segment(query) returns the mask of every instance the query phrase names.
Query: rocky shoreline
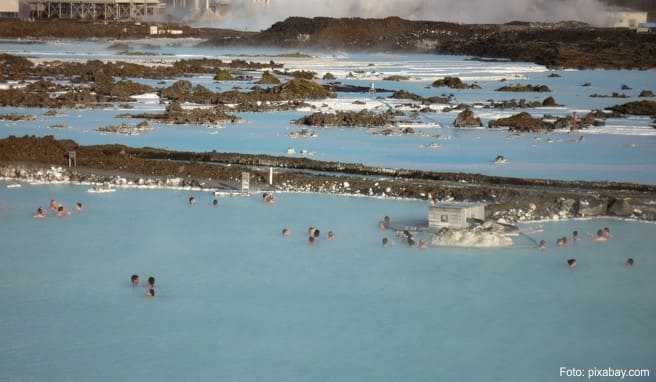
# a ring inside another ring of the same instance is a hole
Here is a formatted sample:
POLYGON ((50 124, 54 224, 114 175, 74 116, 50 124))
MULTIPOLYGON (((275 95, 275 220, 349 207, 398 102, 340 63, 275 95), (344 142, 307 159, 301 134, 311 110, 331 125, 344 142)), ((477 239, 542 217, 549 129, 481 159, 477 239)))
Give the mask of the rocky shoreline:
POLYGON ((78 168, 62 170, 56 181, 61 181, 142 186, 170 186, 212 190, 221 189, 231 192, 237 190, 242 171, 250 172, 252 189, 283 192, 312 192, 402 198, 429 199, 447 201, 478 201, 487 203, 489 217, 506 222, 584 217, 612 216, 656 222, 656 186, 625 183, 565 181, 495 177, 472 174, 444 173, 428 171, 379 168, 356 164, 317 161, 308 159, 212 152, 204 153, 181 152, 143 148, 132 148, 119 145, 81 146, 70 140, 57 140, 52 137, 26 137, 11 137, 0 140, 0 175, 7 179, 34 181, 51 181, 47 174, 50 167, 66 167, 68 151, 76 151, 78 168), (273 186, 267 183, 269 167, 273 167, 275 173, 273 186))

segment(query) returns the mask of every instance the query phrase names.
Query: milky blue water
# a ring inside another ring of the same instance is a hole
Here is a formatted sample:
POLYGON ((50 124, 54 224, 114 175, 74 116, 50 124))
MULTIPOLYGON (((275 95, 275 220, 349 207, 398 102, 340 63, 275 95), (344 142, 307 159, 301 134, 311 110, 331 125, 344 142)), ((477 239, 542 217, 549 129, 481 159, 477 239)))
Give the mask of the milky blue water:
MULTIPOLYGON (((287 134, 297 129, 288 122, 301 116, 306 112, 241 113, 244 123, 212 129, 196 126, 155 126, 155 131, 139 136, 101 135, 95 128, 125 122, 112 117, 129 110, 66 110, 63 117, 44 117, 41 109, 0 108, 0 113, 17 112, 38 115, 37 121, 15 123, 0 121, 0 137, 25 134, 73 139, 84 144, 111 143, 199 151, 211 150, 261 154, 285 155, 290 147, 298 153, 304 150, 315 159, 363 163, 370 165, 481 173, 493 175, 543 178, 623 181, 656 184, 656 131, 650 118, 609 119, 604 127, 590 129, 578 134, 561 133, 512 135, 505 130, 455 129, 451 127, 457 112, 434 112, 421 114, 417 121, 432 128, 418 128, 419 135, 378 137, 363 129, 317 129, 317 139, 293 140, 287 134), (504 166, 497 166, 492 162, 499 153, 510 161, 504 166), (65 129, 47 128, 55 124, 65 124, 65 129), (439 144, 439 149, 426 149, 433 143, 439 144)), ((228 48, 207 48, 194 46, 200 41, 191 39, 157 41, 145 39, 132 42, 132 50, 149 52, 151 56, 127 56, 109 48, 111 42, 102 40, 82 42, 50 41, 39 44, 28 44, 11 41, 0 42, 0 50, 43 60, 62 59, 108 59, 159 64, 190 57, 240 58, 267 62, 271 59, 284 63, 286 68, 313 70, 320 74, 332 72, 344 83, 369 86, 373 81, 378 89, 403 89, 425 96, 453 94, 455 102, 480 102, 516 98, 540 101, 551 94, 563 107, 528 109, 531 114, 561 116, 585 112, 639 99, 637 95, 643 89, 656 90, 656 76, 653 71, 605 71, 601 70, 559 71, 561 78, 551 78, 547 69, 539 65, 515 62, 482 62, 459 56, 330 52, 308 52, 312 58, 275 57, 291 51, 282 49, 228 48), (427 88, 431 81, 446 75, 458 76, 467 82, 478 82, 482 90, 460 90, 427 88), (547 84, 553 93, 504 93, 493 90, 510 83, 547 84), (629 99, 590 98, 591 93, 608 94, 622 91, 629 99), (392 74, 409 75, 412 81, 393 82, 381 79, 392 74), (620 90, 624 83, 632 90, 620 90), (579 85, 591 82, 588 88, 579 85), (356 78, 346 78, 352 72, 356 78)), ((358 100, 375 101, 377 97, 388 97, 389 93, 370 95, 341 93, 336 101, 314 104, 322 110, 334 110, 352 107, 352 102, 358 100)), ((248 91, 254 81, 214 82, 210 75, 186 78, 215 90, 227 90, 237 86, 248 91)), ((501 110, 475 109, 485 125, 491 119, 509 116, 522 110, 501 110)), ((136 110, 162 110, 164 106, 135 103, 136 110)), ((159 87, 168 86, 173 80, 160 81, 135 79, 159 87)), ((259 72, 246 72, 257 80, 259 72)), ((382 107, 393 103, 383 100, 382 107)))
POLYGON ((309 195, 280 195, 277 205, 264 205, 258 197, 221 199, 219 208, 211 208, 208 194, 196 194, 198 205, 187 207, 188 192, 121 190, 111 194, 89 194, 80 186, 27 186, 10 190, 0 183, 0 339, 0 379, 10 381, 75 380, 163 380, 305 381, 312 380, 359 381, 511 380, 556 381, 560 367, 653 368, 656 357, 656 296, 653 292, 656 243, 645 239, 656 235, 656 225, 606 220, 576 221, 545 224, 543 233, 532 234, 535 239, 547 239, 551 247, 542 252, 528 246, 529 240, 518 238, 514 249, 433 248, 421 251, 396 243, 390 248, 382 248, 376 222, 387 213, 397 225, 425 220, 425 202, 309 195), (607 225, 615 237, 602 246, 583 240, 568 248, 554 249, 554 239, 577 229, 583 234, 607 225), (80 200, 86 209, 67 218, 32 219, 34 209, 54 198, 68 206, 80 200), (144 298, 142 288, 129 287, 129 275, 156 276, 157 298, 144 298), (309 225, 336 232, 336 240, 309 247, 304 236, 309 225), (577 258, 578 267, 571 271, 565 264, 567 258, 577 258), (283 240, 280 235, 282 227, 290 227, 292 236, 283 240), (623 264, 630 255, 637 265, 626 269, 623 264))

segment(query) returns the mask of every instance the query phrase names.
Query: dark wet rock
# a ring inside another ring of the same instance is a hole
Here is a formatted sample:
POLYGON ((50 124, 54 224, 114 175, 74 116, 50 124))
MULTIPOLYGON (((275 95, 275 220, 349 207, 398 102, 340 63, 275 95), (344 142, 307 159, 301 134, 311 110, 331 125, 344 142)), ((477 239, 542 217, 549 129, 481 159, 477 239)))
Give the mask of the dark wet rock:
POLYGON ((591 86, 591 82, 586 82, 581 85, 579 85, 583 87, 587 87, 591 86))
POLYGON ((17 114, 11 113, 13 114, 0 114, 0 121, 9 121, 13 122, 20 121, 31 121, 36 119, 37 118, 33 115, 21 114, 17 114))
POLYGON ((433 97, 423 97, 413 93, 402 90, 398 90, 393 93, 389 98, 395 99, 406 100, 410 100, 420 102, 423 104, 428 105, 437 103, 438 104, 448 104, 452 97, 431 96, 433 97))
POLYGON ((516 84, 512 85, 504 86, 503 87, 496 89, 496 91, 503 92, 551 92, 551 90, 548 86, 544 85, 532 85, 528 84, 524 85, 520 84, 516 84))
POLYGON ((636 101, 614 106, 608 109, 621 114, 635 115, 656 116, 656 101, 643 100, 641 101, 636 101))
POLYGON ((608 95, 599 94, 595 93, 591 95, 590 96, 590 97, 595 98, 628 98, 627 94, 614 92, 612 94, 608 95))
POLYGON ((545 107, 552 107, 559 106, 556 102, 554 98, 550 96, 550 97, 545 98, 542 102, 542 106, 545 107))
MULTIPOLYGON (((325 88, 332 92, 358 93, 367 93, 371 92, 372 88, 371 87, 354 85, 348 84, 344 84, 337 82, 333 82, 328 84, 324 85, 325 88)), ((393 93, 395 90, 391 90, 382 88, 375 88, 374 90, 378 93, 393 93)))
POLYGON ((656 97, 656 93, 655 95, 654 92, 650 90, 642 90, 640 94, 639 93, 639 97, 656 97))
POLYGON ((168 105, 164 113, 121 114, 116 117, 121 118, 133 118, 151 120, 158 122, 170 124, 210 124, 233 123, 237 122, 241 119, 236 116, 228 114, 222 109, 214 107, 206 108, 207 107, 200 108, 184 109, 176 100, 168 105))
POLYGON ((312 80, 316 77, 317 73, 312 71, 308 71, 300 70, 301 71, 283 72, 276 72, 283 75, 291 76, 296 79, 312 80))
POLYGON ((170 99, 170 100, 183 102, 191 99, 192 93, 192 85, 190 81, 184 80, 178 80, 170 86, 166 88, 162 89, 160 94, 162 98, 170 99))
POLYGON ((561 76, 560 74, 556 73, 550 73, 548 77, 551 78, 560 78, 561 76))
POLYGON ((512 99, 510 100, 503 100, 497 102, 493 100, 487 100, 491 103, 486 108, 503 109, 516 109, 535 108, 543 106, 543 103, 539 101, 528 101, 525 99, 512 99))
POLYGON ((455 127, 463 128, 476 127, 481 127, 483 126, 480 118, 476 117, 474 113, 468 109, 459 113, 453 123, 455 127))
POLYGON ((130 99, 130 96, 153 92, 156 90, 149 85, 142 84, 128 80, 123 80, 113 84, 110 93, 111 96, 120 101, 126 101, 130 99))
POLYGON ((394 123, 394 113, 376 113, 365 110, 358 112, 347 112, 325 113, 314 113, 294 121, 295 124, 310 126, 326 127, 327 126, 350 127, 383 127, 394 123))
POLYGON ((136 125, 123 124, 119 125, 106 126, 97 128, 96 131, 103 133, 108 133, 126 135, 134 135, 144 133, 153 129, 148 123, 144 121, 136 125))
POLYGON ((625 84, 624 83, 621 87, 621 90, 631 90, 632 88, 625 84))
POLYGON ((406 81, 410 80, 410 77, 401 75, 394 75, 390 76, 383 78, 383 80, 388 81, 395 81, 397 82, 402 81, 406 81))
POLYGON ((470 85, 463 82, 460 78, 447 76, 441 79, 434 81, 432 84, 433 87, 447 87, 453 89, 481 89, 477 84, 472 84, 470 85))
POLYGON ((257 84, 268 85, 278 85, 281 83, 279 79, 274 75, 268 71, 264 71, 260 80, 256 82, 257 84))
POLYGON ((332 73, 328 72, 329 73, 325 73, 323 77, 323 80, 335 80, 336 78, 332 73))
POLYGON ((608 215, 622 217, 631 217, 634 213, 634 208, 631 204, 630 199, 626 198, 615 198, 609 203, 607 211, 608 215))
POLYGON ((320 99, 334 97, 334 94, 317 83, 312 81, 298 78, 295 78, 290 80, 286 83, 274 88, 271 92, 286 100, 299 99, 320 99))
POLYGON ((523 112, 506 118, 502 118, 495 120, 491 120, 488 124, 488 128, 494 128, 507 127, 510 131, 527 132, 537 132, 554 129, 553 125, 540 119, 532 117, 529 113, 523 112))
POLYGON ((214 78, 215 81, 230 81, 234 80, 234 78, 230 71, 229 71, 225 69, 220 69, 215 73, 214 78))

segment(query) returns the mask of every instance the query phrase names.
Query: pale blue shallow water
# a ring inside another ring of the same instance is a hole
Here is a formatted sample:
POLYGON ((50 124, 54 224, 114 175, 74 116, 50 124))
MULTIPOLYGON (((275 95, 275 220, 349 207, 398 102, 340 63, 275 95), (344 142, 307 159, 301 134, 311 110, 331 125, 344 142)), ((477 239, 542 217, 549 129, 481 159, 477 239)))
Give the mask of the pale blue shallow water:
POLYGON ((411 249, 399 244, 383 250, 376 222, 385 213, 400 223, 424 220, 427 206, 424 202, 310 195, 280 195, 277 205, 262 205, 259 197, 222 199, 220 207, 210 208, 208 194, 196 194, 199 204, 187 207, 188 192, 123 190, 110 194, 89 194, 80 186, 26 186, 10 190, 0 183, 0 303, 4 309, 0 319, 0 379, 10 381, 72 380, 144 380, 300 381, 321 380, 350 381, 433 381, 438 380, 507 381, 512 380, 555 381, 560 367, 650 368, 656 373, 656 297, 652 288, 656 268, 654 236, 656 225, 608 220, 576 221, 545 224, 545 232, 533 236, 550 242, 574 230, 589 232, 608 225, 615 237, 604 246, 583 241, 572 247, 538 252, 519 239, 515 249, 411 249), (35 208, 54 198, 69 206, 80 200, 87 209, 66 219, 51 217, 41 221, 30 218, 35 208), (141 289, 127 286, 130 274, 157 277, 158 297, 146 300, 141 289), (303 235, 309 225, 336 232, 337 240, 309 247, 303 235), (567 258, 577 258, 579 267, 572 271, 564 265, 567 258), (291 228, 294 234, 285 240, 279 236, 283 226, 291 228), (631 270, 622 265, 629 255, 637 261, 631 270))
MULTIPOLYGON (((647 118, 610 119, 606 126, 583 132, 584 141, 574 144, 580 135, 560 132, 541 135, 529 134, 514 136, 505 131, 463 130, 450 128, 457 112, 422 114, 420 121, 437 124, 442 128, 420 129, 421 135, 393 137, 374 136, 362 129, 318 129, 319 137, 311 140, 293 140, 286 135, 295 128, 288 123, 304 114, 300 112, 241 114, 246 123, 228 126, 221 130, 184 126, 157 126, 153 132, 139 136, 100 135, 95 128, 122 122, 112 117, 127 110, 66 111, 67 116, 50 118, 42 117, 43 109, 0 108, 0 113, 14 112, 35 114, 40 117, 34 122, 0 122, 0 138, 12 135, 46 135, 74 139, 82 144, 119 143, 137 147, 146 146, 183 150, 204 151, 212 150, 260 154, 285 155, 289 147, 310 152, 315 159, 362 163, 381 166, 481 173, 491 175, 541 178, 624 181, 656 184, 656 130, 650 126, 653 122, 647 118), (506 166, 495 166, 492 161, 500 153, 510 161, 506 166), (46 129, 57 122, 69 125, 67 129, 46 129), (435 142, 442 146, 436 150, 421 148, 435 142)), ((656 76, 653 71, 559 71, 561 78, 549 78, 546 68, 529 63, 472 61, 460 56, 380 53, 308 52, 314 56, 309 59, 280 58, 275 56, 289 51, 281 49, 229 48, 203 48, 194 46, 199 40, 144 40, 133 42, 134 50, 148 51, 157 55, 140 57, 122 55, 108 48, 111 42, 100 40, 83 42, 55 41, 39 44, 23 44, 12 41, 0 41, 0 50, 41 59, 118 59, 132 61, 166 62, 185 57, 243 58, 268 62, 269 58, 285 63, 286 68, 315 70, 320 74, 329 71, 335 73, 342 82, 368 87, 372 79, 394 74, 411 75, 414 81, 395 82, 375 80, 377 88, 404 89, 426 96, 453 94, 456 102, 478 102, 516 98, 540 101, 550 94, 565 107, 526 110, 536 115, 549 114, 559 116, 584 112, 634 100, 642 89, 656 90, 656 76), (478 81, 482 90, 425 89, 434 79, 445 75, 459 76, 468 82, 478 81), (493 91, 501 85, 499 78, 509 79, 503 84, 516 83, 546 84, 552 88, 553 93, 503 93, 493 91), (630 99, 590 98, 592 93, 609 94, 613 92, 625 92, 630 99), (346 72, 365 71, 363 79, 345 79, 346 72), (592 82, 592 87, 580 87, 584 82, 592 82), (623 83, 633 90, 619 90, 623 83)), ((215 90, 226 90, 236 85, 248 90, 253 82, 216 83, 208 75, 189 78, 195 84, 201 84, 215 90)), ((485 124, 491 119, 512 115, 522 110, 501 111, 476 109, 485 124)), ((372 98, 368 95, 339 94, 343 102, 372 98)), ((157 81, 137 79, 155 86, 169 86, 171 80, 159 85, 157 81)), ((157 105, 137 105, 138 109, 163 109, 157 105)), ((390 95, 381 92, 374 97, 390 95)))

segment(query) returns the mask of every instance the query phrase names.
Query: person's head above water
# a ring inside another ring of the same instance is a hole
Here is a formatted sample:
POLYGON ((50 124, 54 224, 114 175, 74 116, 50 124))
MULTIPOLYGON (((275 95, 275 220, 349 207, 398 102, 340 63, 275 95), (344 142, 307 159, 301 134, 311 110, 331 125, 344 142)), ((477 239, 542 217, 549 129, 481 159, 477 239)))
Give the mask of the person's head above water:
POLYGON ((289 236, 290 232, 291 231, 287 228, 284 228, 282 231, 282 235, 285 236, 289 236))
POLYGON ((317 229, 315 229, 313 233, 314 238, 319 238, 320 236, 320 231, 317 229))
POLYGON ((390 223, 391 219, 389 216, 384 216, 383 222, 384 221, 386 223, 390 223))
POLYGON ((148 284, 150 285, 154 285, 155 283, 155 278, 151 276, 148 279, 148 284))
POLYGON ((386 237, 385 236, 382 240, 382 244, 385 246, 387 246, 389 243, 389 239, 386 237))
POLYGON ((628 258, 625 264, 627 266, 633 266, 634 264, 634 259, 632 258, 628 258))
POLYGON ((604 230, 600 229, 597 232, 597 236, 600 237, 604 236, 604 230))
POLYGON ((131 281, 132 285, 138 285, 139 281, 139 276, 135 274, 134 273, 131 277, 131 281))
POLYGON ((574 259, 569 259, 568 258, 567 263, 570 268, 575 268, 576 266, 576 260, 574 259))
POLYGON ((214 199, 213 202, 213 204, 214 206, 218 205, 219 201, 218 203, 218 199, 214 199))
POLYGON ((578 232, 576 229, 574 232, 573 230, 572 236, 573 238, 577 238, 578 236, 578 232))
POLYGON ((314 244, 315 242, 315 238, 312 236, 310 236, 308 240, 310 244, 314 244))

